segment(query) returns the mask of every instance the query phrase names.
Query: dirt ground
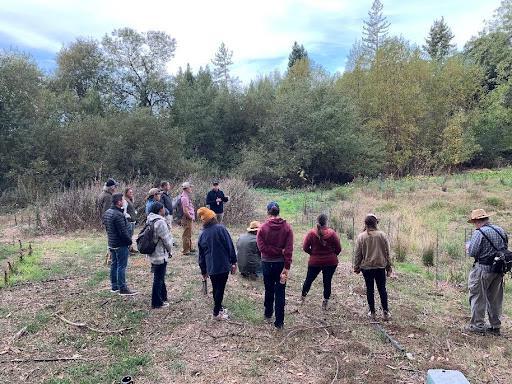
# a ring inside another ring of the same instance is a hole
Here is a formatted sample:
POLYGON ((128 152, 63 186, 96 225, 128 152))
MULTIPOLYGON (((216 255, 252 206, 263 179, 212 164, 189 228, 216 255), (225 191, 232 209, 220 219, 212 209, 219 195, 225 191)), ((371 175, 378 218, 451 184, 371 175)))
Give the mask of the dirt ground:
MULTIPOLYGON (((67 236, 36 238, 33 245, 42 251, 40 268, 50 271, 44 281, 28 281, 0 289, 0 363, 3 383, 116 383, 129 374, 138 383, 424 383, 427 370, 433 368, 460 369, 472 383, 511 383, 508 374, 512 354, 510 318, 504 316, 502 337, 470 335, 460 332, 469 315, 466 292, 446 284, 437 286, 419 275, 398 272, 388 283, 392 321, 381 324, 384 330, 404 348, 404 352, 399 351, 368 321, 362 276, 351 273, 350 250, 345 251, 333 281, 333 295, 327 311, 322 311, 321 276, 314 284, 304 306, 299 304, 300 288, 305 276, 307 258, 299 250, 304 228, 296 228, 296 250, 287 289, 285 328, 281 332, 263 322, 263 283, 244 279, 238 274, 229 277, 224 303, 233 317, 226 323, 211 319, 212 298, 201 293, 201 280, 195 257, 182 256, 177 249, 169 264, 167 282, 171 305, 167 309, 150 310, 150 295, 152 278, 147 261, 141 255, 130 257, 127 277, 129 285, 141 293, 136 296, 124 298, 109 292, 108 269, 103 263, 105 242, 103 233, 80 233, 67 236), (83 325, 71 325, 64 320, 83 325)), ((9 237, 24 235, 5 229, 9 237)), ((179 241, 179 227, 174 231, 179 241)), ((232 231, 235 240, 239 230, 232 231)))

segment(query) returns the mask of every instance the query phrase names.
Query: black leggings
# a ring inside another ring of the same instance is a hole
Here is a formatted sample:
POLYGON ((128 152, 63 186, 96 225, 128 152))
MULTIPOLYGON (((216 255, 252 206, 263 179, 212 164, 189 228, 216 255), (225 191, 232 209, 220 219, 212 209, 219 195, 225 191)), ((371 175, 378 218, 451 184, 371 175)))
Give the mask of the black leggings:
POLYGON ((331 295, 331 284, 333 276, 338 265, 334 265, 332 266, 322 266, 324 267, 316 266, 308 266, 307 275, 305 280, 303 284, 302 292, 302 296, 306 296, 308 293, 314 280, 315 280, 319 273, 322 272, 323 282, 323 296, 325 300, 329 299, 331 295))
POLYGON ((228 278, 229 272, 214 275, 210 275, 210 279, 212 284, 212 291, 214 302, 213 316, 217 316, 222 308, 222 304, 225 288, 228 278))
POLYGON ((367 299, 370 311, 375 313, 374 286, 374 280, 376 283, 380 298, 383 311, 388 311, 388 300, 386 288, 386 272, 384 268, 377 269, 363 269, 362 272, 365 281, 367 293, 367 299))

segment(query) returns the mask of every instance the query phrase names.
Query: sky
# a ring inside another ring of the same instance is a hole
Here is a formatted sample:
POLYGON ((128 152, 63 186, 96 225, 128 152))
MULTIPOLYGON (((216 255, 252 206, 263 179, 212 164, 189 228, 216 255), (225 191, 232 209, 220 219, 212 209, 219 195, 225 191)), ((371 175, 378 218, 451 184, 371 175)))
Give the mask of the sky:
MULTIPOLYGON (((354 41, 361 38, 362 27, 373 0, 202 0, 145 0, 0 0, 0 49, 15 49, 31 54, 41 68, 50 73, 55 67, 55 55, 64 46, 79 37, 89 37, 100 39, 117 28, 131 27, 139 31, 156 30, 165 31, 177 40, 176 54, 169 66, 171 74, 188 63, 195 70, 210 63, 221 42, 233 51, 233 73, 245 83, 275 70, 285 71, 294 40, 304 45, 311 59, 333 73, 343 71, 348 53, 354 41)), ((501 0, 381 0, 384 5, 384 14, 391 24, 390 35, 402 36, 413 43, 422 45, 434 20, 443 16, 455 35, 454 41, 459 49, 483 28, 484 20, 490 19, 501 0)))

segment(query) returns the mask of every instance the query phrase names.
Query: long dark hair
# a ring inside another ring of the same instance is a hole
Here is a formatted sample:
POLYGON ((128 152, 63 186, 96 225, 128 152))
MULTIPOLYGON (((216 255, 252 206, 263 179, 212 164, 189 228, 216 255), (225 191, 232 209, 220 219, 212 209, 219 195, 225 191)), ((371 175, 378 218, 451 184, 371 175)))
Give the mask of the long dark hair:
POLYGON ((320 214, 317 219, 317 230, 318 236, 322 245, 326 245, 326 242, 324 238, 326 226, 327 226, 327 222, 328 218, 326 214, 320 214))

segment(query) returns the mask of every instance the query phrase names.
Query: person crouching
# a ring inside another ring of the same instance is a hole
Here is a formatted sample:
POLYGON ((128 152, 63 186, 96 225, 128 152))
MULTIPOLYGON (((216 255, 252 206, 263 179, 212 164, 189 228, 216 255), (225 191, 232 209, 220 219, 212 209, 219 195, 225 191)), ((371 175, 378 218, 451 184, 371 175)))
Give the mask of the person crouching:
POLYGON ((218 224, 215 212, 205 207, 202 207, 197 210, 197 214, 203 224, 203 230, 199 238, 198 243, 199 256, 198 261, 203 279, 210 277, 214 302, 213 315, 214 319, 219 320, 225 320, 229 319, 227 311, 222 305, 226 283, 227 282, 230 270, 233 275, 236 271, 237 259, 235 249, 230 235, 226 228, 222 225, 218 224))
POLYGON ((154 241, 156 245, 154 252, 148 255, 151 265, 151 270, 154 275, 152 291, 152 297, 151 304, 153 309, 155 309, 169 306, 166 286, 165 281, 166 269, 169 258, 172 257, 172 239, 165 220, 165 207, 161 202, 155 201, 151 207, 151 211, 148 215, 147 220, 147 224, 154 224, 154 241))

